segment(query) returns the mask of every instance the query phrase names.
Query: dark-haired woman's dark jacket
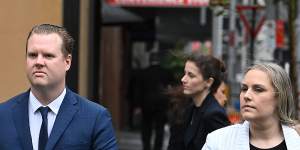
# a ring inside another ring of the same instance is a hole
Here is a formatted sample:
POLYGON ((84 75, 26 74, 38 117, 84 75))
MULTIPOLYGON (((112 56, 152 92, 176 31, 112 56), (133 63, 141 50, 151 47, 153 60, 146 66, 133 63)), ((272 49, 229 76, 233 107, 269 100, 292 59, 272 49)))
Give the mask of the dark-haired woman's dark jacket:
POLYGON ((171 132, 168 150, 201 150, 201 149, 205 143, 206 137, 209 133, 217 129, 230 125, 230 123, 226 115, 225 109, 221 106, 219 104, 212 94, 209 94, 205 99, 203 103, 200 107, 196 107, 192 104, 188 106, 185 110, 183 117, 183 123, 179 124, 171 124, 170 132, 171 132))

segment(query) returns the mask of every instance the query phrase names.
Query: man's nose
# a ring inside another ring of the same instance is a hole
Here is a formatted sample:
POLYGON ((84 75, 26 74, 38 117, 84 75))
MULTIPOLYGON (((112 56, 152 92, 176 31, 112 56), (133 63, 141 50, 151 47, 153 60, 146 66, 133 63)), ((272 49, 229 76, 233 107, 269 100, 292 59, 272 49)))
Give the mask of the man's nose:
POLYGON ((38 55, 36 59, 36 64, 39 65, 44 65, 45 61, 44 63, 44 59, 42 55, 38 55))

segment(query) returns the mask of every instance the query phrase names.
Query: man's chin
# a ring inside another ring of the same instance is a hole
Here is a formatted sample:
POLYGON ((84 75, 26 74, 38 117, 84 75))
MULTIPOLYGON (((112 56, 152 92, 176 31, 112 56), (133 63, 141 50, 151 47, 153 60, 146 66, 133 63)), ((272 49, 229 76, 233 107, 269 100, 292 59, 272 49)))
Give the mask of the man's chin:
POLYGON ((35 87, 40 88, 47 86, 48 83, 43 81, 31 81, 30 84, 31 82, 31 86, 35 87))

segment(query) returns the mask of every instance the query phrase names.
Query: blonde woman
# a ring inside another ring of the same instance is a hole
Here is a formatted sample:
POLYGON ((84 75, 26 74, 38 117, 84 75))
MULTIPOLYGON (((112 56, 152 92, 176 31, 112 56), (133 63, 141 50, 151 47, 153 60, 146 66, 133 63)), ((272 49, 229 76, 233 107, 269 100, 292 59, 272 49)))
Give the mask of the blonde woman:
POLYGON ((271 64, 258 64, 251 67, 247 70, 242 81, 241 86, 240 100, 241 106, 241 116, 245 121, 241 124, 234 125, 217 130, 209 134, 202 150, 300 150, 300 138, 296 131, 291 126, 295 125, 292 116, 295 112, 294 107, 294 102, 292 92, 291 82, 287 73, 278 65, 270 63, 271 64))

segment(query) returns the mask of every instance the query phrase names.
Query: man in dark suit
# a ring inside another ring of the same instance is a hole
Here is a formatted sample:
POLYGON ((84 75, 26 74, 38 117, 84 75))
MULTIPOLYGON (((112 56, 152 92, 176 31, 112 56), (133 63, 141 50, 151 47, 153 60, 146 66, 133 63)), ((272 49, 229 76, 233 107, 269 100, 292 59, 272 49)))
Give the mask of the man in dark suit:
POLYGON ((66 150, 70 149, 75 150, 116 150, 117 146, 109 112, 105 108, 86 99, 74 93, 66 87, 65 82, 66 72, 70 69, 72 56, 71 53, 74 41, 65 29, 55 25, 44 24, 33 27, 28 36, 26 46, 26 73, 31 86, 28 91, 17 96, 0 105, 0 149, 3 150, 66 150))

